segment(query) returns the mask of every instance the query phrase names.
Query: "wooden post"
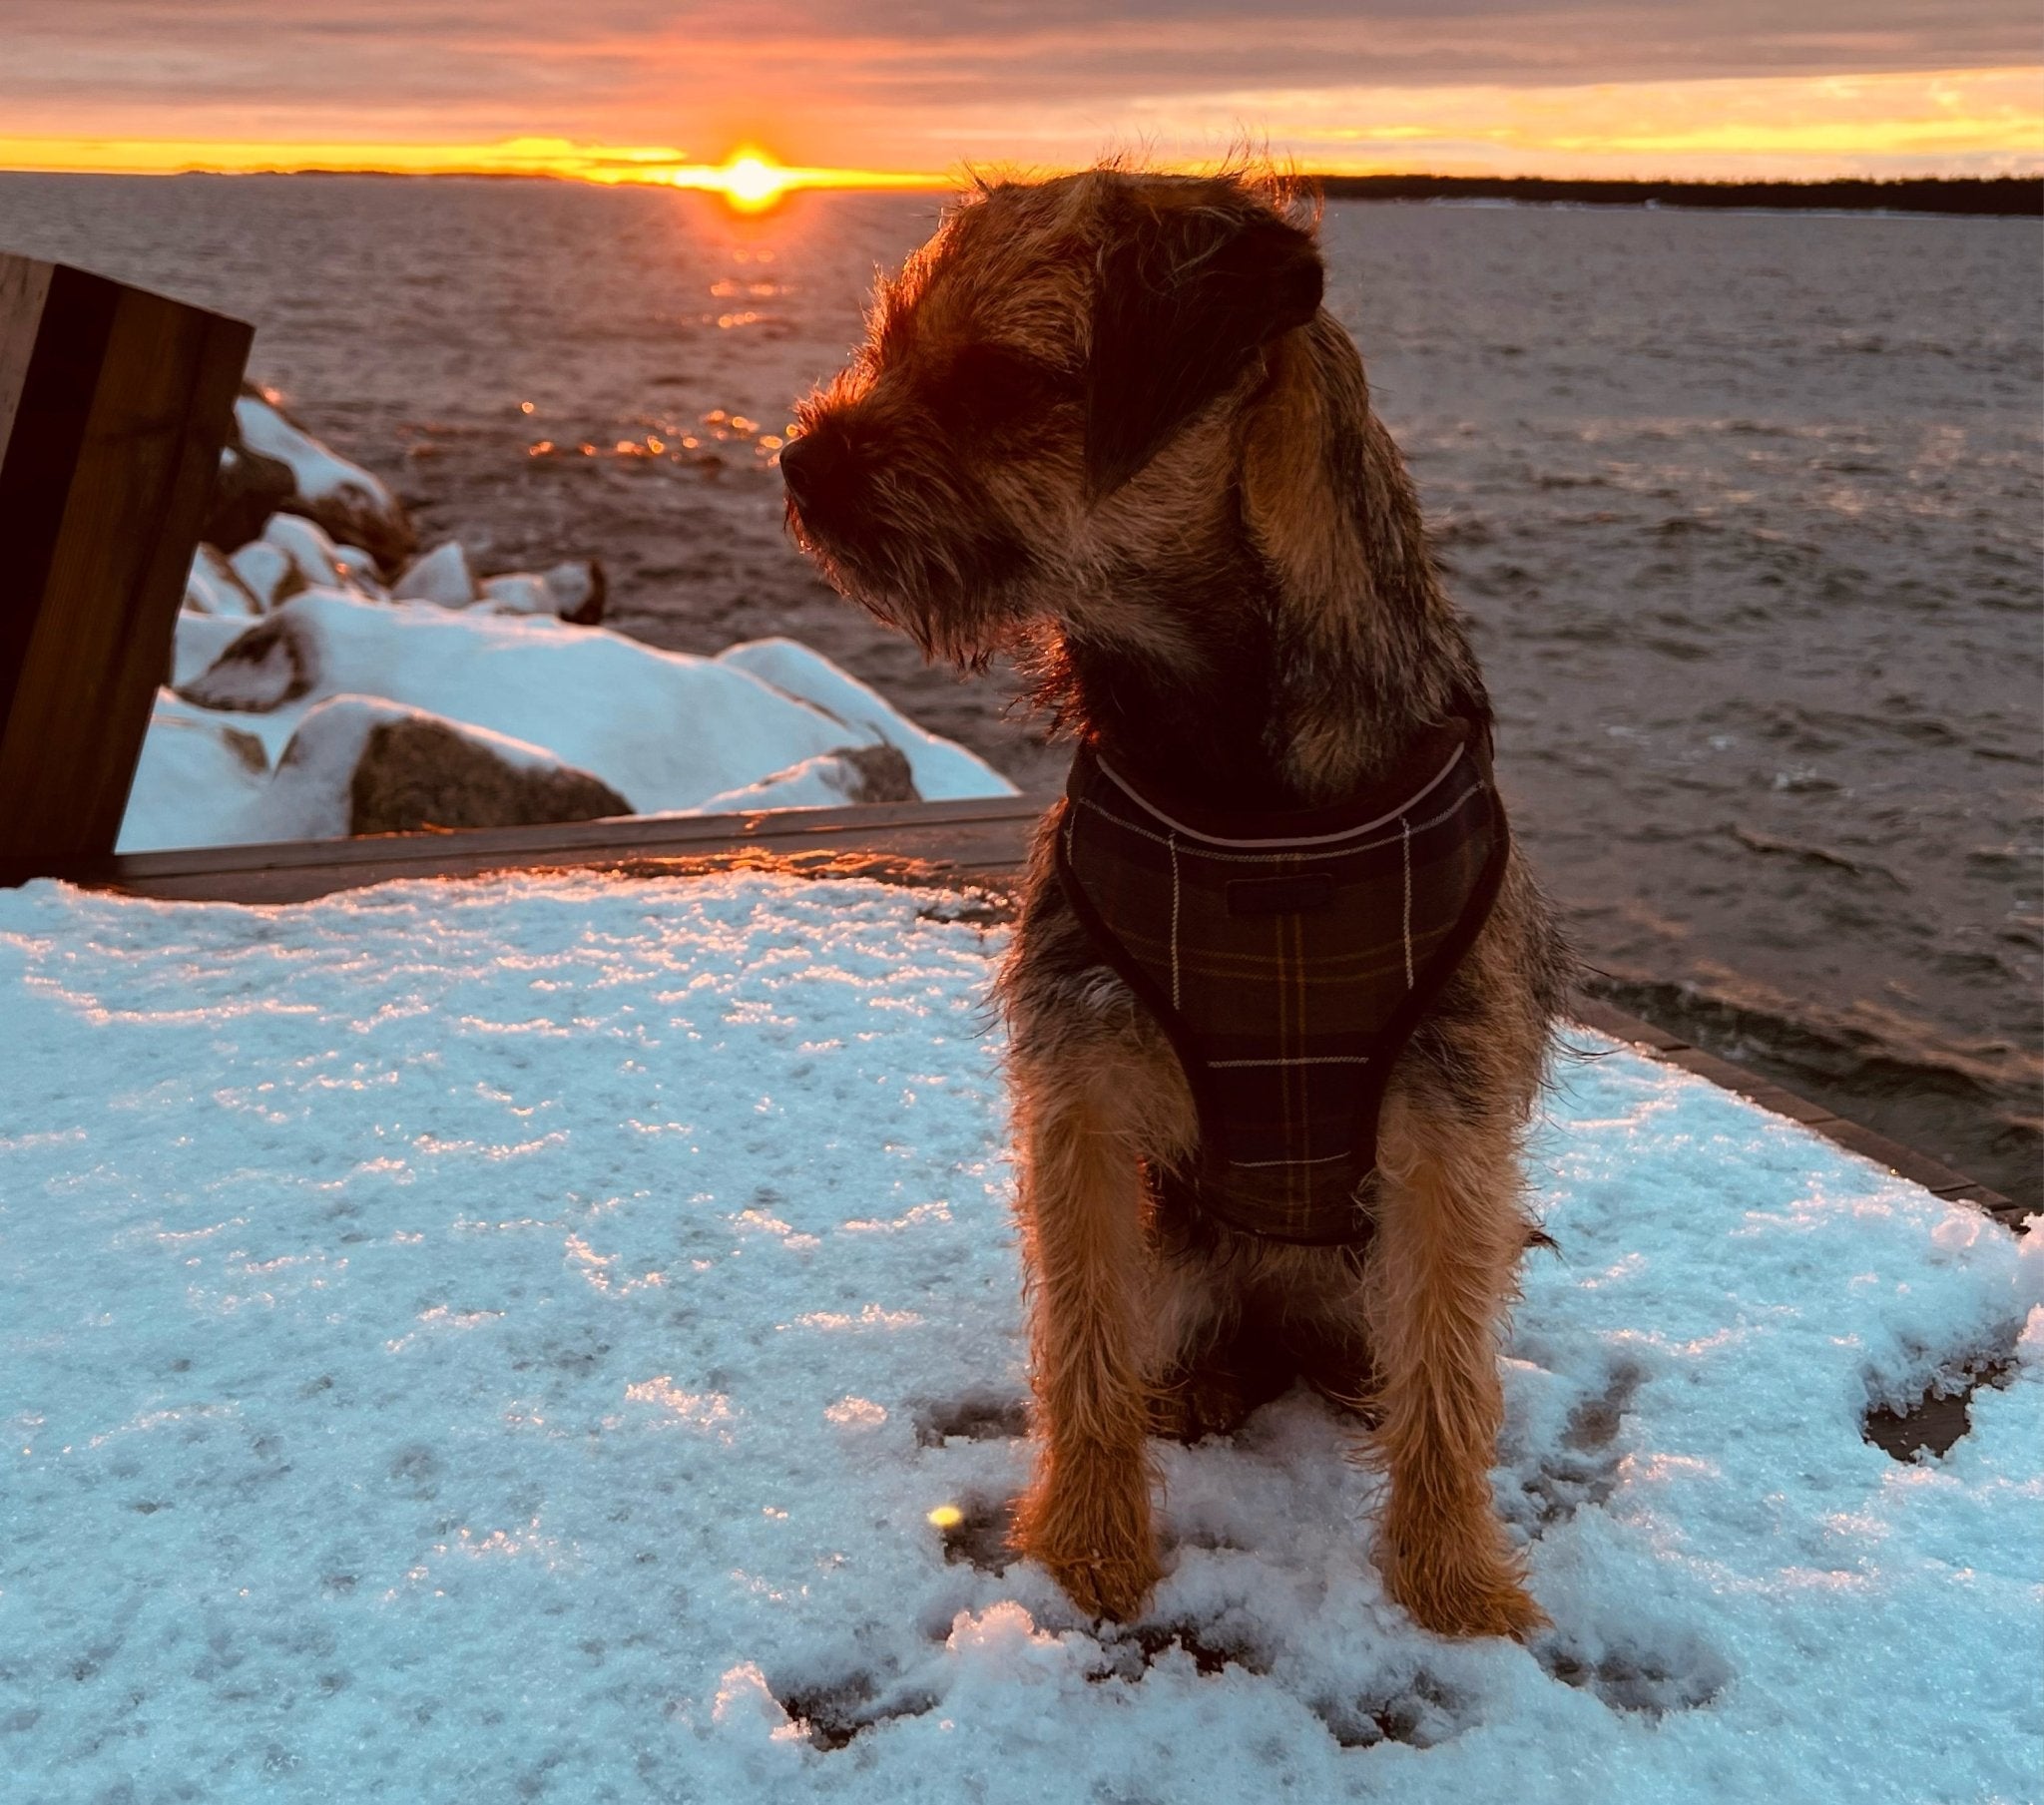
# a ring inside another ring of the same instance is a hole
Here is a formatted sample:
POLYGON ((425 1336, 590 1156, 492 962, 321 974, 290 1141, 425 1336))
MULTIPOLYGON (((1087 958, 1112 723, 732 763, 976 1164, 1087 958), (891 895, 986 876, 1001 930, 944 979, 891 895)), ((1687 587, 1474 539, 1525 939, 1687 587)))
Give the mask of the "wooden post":
POLYGON ((0 252, 0 882, 13 882, 112 853, 156 693, 170 667, 175 624, 253 335, 250 325, 69 267, 0 252))

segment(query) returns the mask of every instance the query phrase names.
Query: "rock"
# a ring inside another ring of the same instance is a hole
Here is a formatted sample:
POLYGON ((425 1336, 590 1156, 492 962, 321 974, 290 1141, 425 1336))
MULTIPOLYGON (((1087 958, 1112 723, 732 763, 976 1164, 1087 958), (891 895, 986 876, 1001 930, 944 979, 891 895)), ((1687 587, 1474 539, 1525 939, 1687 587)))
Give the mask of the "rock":
POLYGON ((260 542, 274 547, 285 555, 300 578, 302 587, 347 587, 347 580, 335 544, 315 522, 296 515, 280 514, 265 523, 260 542))
POLYGON ((261 742, 254 735, 188 705, 168 691, 160 690, 140 753, 116 849, 125 852, 234 843, 247 837, 246 812, 261 794, 268 763, 261 742))
POLYGON ((349 784, 349 832, 359 835, 433 827, 463 828, 575 821, 632 813, 629 801, 588 772, 558 763, 521 764, 511 761, 482 738, 434 717, 417 715, 379 722, 368 732, 349 784))
POLYGON ((841 747, 810 757, 749 785, 722 792, 699 805, 704 813, 841 806, 846 804, 920 800, 906 754, 890 743, 841 747))
POLYGON ((241 547, 229 562, 237 578, 257 603, 259 612, 267 612, 308 586, 289 553, 267 540, 258 538, 241 547))
POLYGON ((396 572, 417 548, 417 534, 401 502, 377 477, 324 447, 257 390, 246 389, 235 409, 241 451, 280 462, 289 468, 293 481, 293 493, 278 508, 316 521, 335 541, 368 550, 384 573, 396 572))
POLYGON ((270 516, 296 493, 296 480, 288 463, 256 453, 236 442, 224 448, 211 506, 202 528, 202 539, 230 554, 259 535, 270 516))
POLYGON ((842 761, 852 774, 844 791, 847 802, 859 804, 920 801, 907 755, 891 742, 867 746, 847 746, 830 755, 842 761))
POLYGON ((607 579, 600 559, 565 561, 543 574, 511 573, 486 578, 481 585, 483 601, 500 612, 551 615, 576 625, 593 626, 601 623, 607 595, 607 579))
POLYGON ((901 749, 909 760, 917 796, 927 800, 1017 794, 1011 782, 966 748, 932 733, 898 712, 877 692, 802 644, 785 638, 771 638, 735 645, 718 656, 718 663, 735 668, 824 712, 855 732, 862 730, 901 749))
POLYGON ((531 615, 556 615, 555 599, 542 576, 532 573, 506 573, 482 579, 480 604, 494 612, 531 615))
POLYGON ((251 628, 248 616, 215 616, 187 608, 181 610, 176 620, 172 674, 168 685, 174 690, 196 679, 213 665, 227 648, 251 628))
POLYGON ((255 618, 262 613, 261 605, 243 582, 226 557, 213 544, 200 544, 188 577, 183 605, 184 609, 201 614, 234 618, 255 618))
POLYGON ((558 602, 556 611, 562 619, 576 625, 595 626, 601 623, 607 602, 607 576, 600 558, 560 563, 545 573, 544 581, 558 602))
POLYGON ((255 712, 268 712, 306 693, 317 680, 319 664, 316 635, 297 616, 278 616, 262 621, 234 640, 205 671, 176 690, 184 700, 210 709, 255 712))
POLYGON ((416 559, 398 578, 391 588, 392 599, 432 602, 448 608, 464 608, 478 600, 478 590, 464 548, 456 541, 448 541, 416 559))
POLYGON ((378 567, 372 555, 363 548, 338 544, 334 549, 334 558, 341 571, 342 587, 372 600, 388 599, 388 591, 379 579, 378 567))

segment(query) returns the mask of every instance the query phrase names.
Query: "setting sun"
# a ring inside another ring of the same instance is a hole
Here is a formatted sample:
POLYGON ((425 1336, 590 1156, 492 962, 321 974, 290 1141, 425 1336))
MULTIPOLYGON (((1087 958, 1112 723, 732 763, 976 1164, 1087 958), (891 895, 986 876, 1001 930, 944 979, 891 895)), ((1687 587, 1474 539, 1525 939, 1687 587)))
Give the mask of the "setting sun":
POLYGON ((768 210, 778 201, 788 184, 782 173, 760 154, 748 152, 735 155, 724 168, 724 193, 729 203, 741 213, 757 213, 768 210))
POLYGON ((941 189, 954 185, 936 175, 783 165, 759 146, 747 144, 733 151, 721 165, 675 163, 663 168, 650 162, 626 170, 617 180, 649 181, 674 187, 720 194, 734 211, 745 216, 770 212, 789 192, 800 189, 941 189))

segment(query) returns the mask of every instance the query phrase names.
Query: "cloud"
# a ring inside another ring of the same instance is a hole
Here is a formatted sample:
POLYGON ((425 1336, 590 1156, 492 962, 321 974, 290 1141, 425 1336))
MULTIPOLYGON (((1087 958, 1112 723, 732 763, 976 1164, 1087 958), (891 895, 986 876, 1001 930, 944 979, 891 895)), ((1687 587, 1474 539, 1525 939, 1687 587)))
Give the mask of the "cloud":
MULTIPOLYGON (((761 138, 794 161, 939 169, 962 158, 1085 156, 1071 147, 1146 136, 1170 145, 1267 132, 1278 148, 1320 144, 1329 107, 1401 114, 1411 96, 1465 97, 1430 110, 1451 144, 1501 143, 1489 127, 1455 138, 1467 97, 1619 86, 1646 92, 1726 80, 1788 82, 2008 69, 2037 61, 2032 0, 1284 0, 1252 16, 1237 0, 914 0, 899 6, 828 0, 8 0, 0 118, 20 136, 471 143, 525 135, 682 146, 713 158, 741 139, 761 138), (1349 98, 1300 108, 1299 95, 1349 98)), ((2044 144, 2005 147, 2044 159, 2044 144)))

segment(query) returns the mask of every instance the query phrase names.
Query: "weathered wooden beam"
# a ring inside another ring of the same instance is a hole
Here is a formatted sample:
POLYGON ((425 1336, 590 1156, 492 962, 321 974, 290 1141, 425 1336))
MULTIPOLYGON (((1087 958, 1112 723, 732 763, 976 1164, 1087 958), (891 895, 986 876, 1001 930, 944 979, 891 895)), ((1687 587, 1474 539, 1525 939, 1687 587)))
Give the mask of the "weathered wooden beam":
POLYGON ((250 325, 67 266, 0 252, 0 883, 112 853, 158 685, 167 673, 183 587, 215 480, 253 334, 250 325))
POLYGON ((1007 883, 1016 879, 1049 796, 744 812, 701 816, 647 816, 516 827, 399 833, 337 840, 282 842, 130 854, 79 862, 54 873, 76 882, 158 899, 282 904, 400 879, 486 876, 511 871, 593 870, 643 875, 691 875, 727 869, 770 869, 810 876, 856 875, 937 885, 1007 883))

